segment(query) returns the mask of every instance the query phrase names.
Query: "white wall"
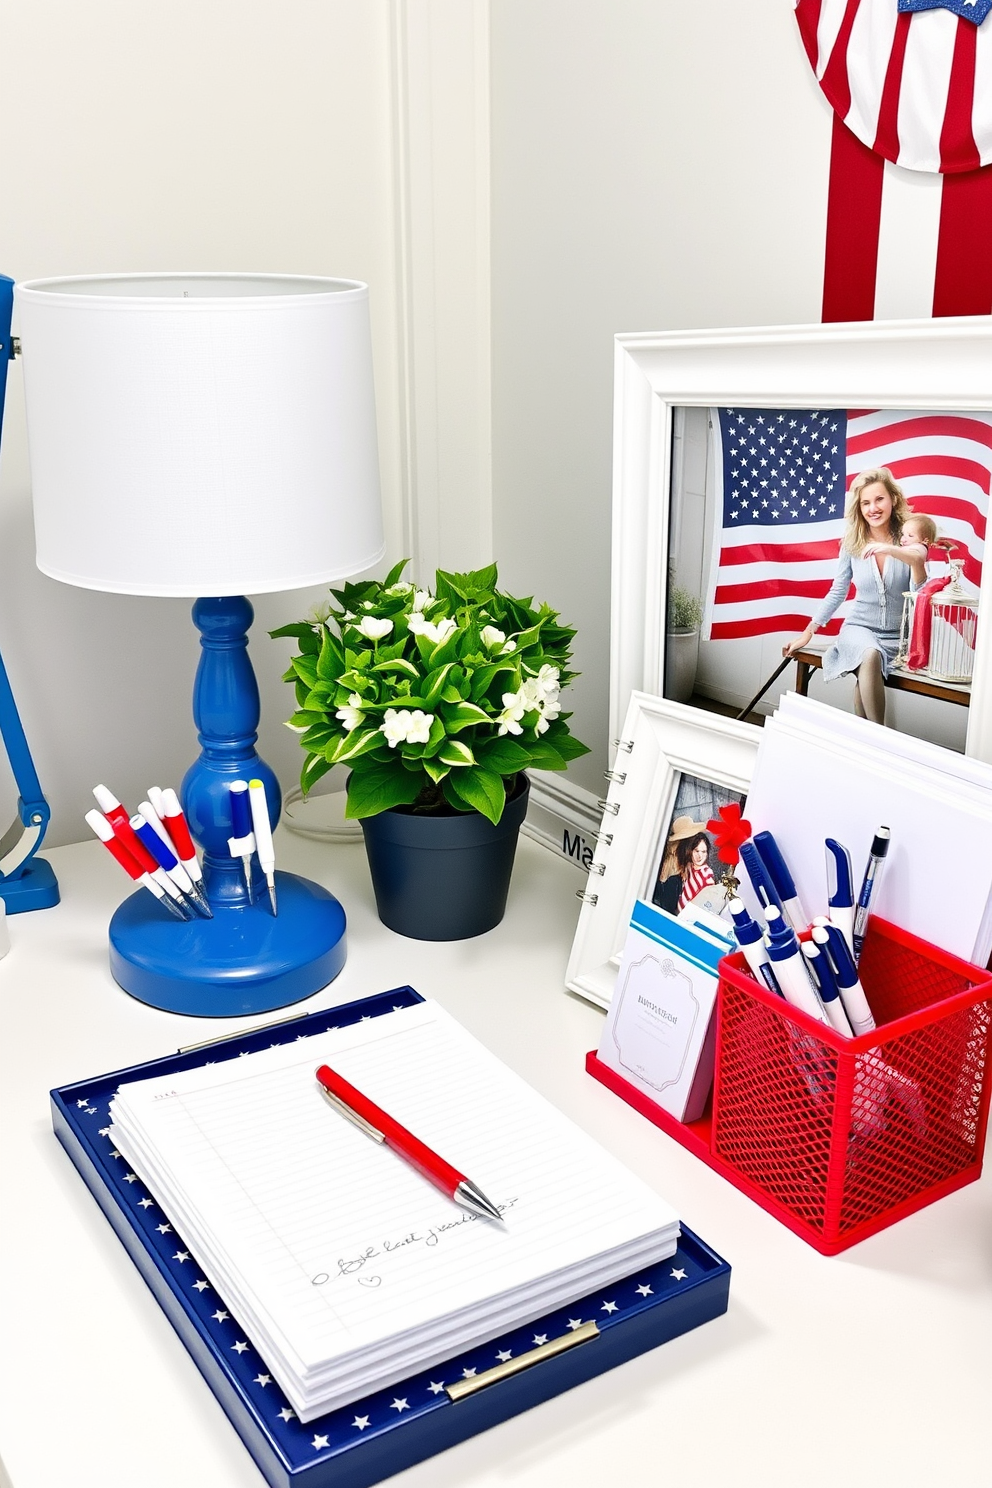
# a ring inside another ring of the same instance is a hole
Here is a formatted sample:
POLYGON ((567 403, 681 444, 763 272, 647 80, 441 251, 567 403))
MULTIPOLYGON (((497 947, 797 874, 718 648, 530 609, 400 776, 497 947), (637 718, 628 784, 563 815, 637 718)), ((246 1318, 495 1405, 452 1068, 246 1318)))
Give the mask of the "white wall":
MULTIPOLYGON (((388 0, 155 0, 138 6, 129 0, 34 0, 30 6, 11 0, 2 10, 9 147, 4 156, 1 270, 19 279, 66 273, 178 269, 284 271, 355 277, 370 282, 384 492, 391 554, 403 549, 392 139, 392 67, 388 0)), ((54 810, 48 845, 80 839, 92 784, 102 779, 131 803, 152 783, 176 783, 197 750, 189 703, 198 644, 186 601, 134 599, 75 590, 40 576, 35 567, 19 363, 10 369, 0 482, 0 643, 44 790, 54 810)), ((264 701, 260 750, 288 785, 297 779, 302 751, 281 722, 292 709, 291 691, 279 681, 290 648, 267 640, 265 629, 304 614, 316 593, 267 596, 257 602, 251 652, 264 701)), ((13 815, 16 791, 0 772, 0 826, 13 815)))
POLYGON ((802 50, 790 0, 712 0, 704 5, 665 0, 495 0, 492 9, 492 129, 494 545, 507 584, 550 600, 579 631, 573 729, 595 752, 571 767, 570 778, 600 794, 607 753, 613 336, 615 332, 819 320, 831 117, 802 50))

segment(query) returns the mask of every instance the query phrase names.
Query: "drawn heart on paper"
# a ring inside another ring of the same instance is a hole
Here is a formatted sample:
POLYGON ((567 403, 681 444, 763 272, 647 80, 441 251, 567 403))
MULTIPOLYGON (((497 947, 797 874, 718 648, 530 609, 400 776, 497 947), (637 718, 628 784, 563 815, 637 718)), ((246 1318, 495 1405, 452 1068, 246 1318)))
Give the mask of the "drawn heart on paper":
POLYGON ((359 1277, 358 1280, 360 1285, 368 1287, 378 1287, 381 1283, 381 1277, 376 1275, 374 1276, 359 1277))

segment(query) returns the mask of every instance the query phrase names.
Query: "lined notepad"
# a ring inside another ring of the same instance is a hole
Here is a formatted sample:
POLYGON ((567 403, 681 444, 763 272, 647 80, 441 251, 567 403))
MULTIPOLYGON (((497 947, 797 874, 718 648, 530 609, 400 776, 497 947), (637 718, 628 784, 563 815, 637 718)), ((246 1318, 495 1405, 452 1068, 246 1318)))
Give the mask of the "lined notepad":
POLYGON ((304 1421, 393 1382, 673 1253, 679 1222, 669 1206, 487 1051, 435 1003, 425 1002, 347 1027, 228 1061, 121 1086, 111 1106, 114 1143, 141 1177, 304 1421), (328 1105, 314 1077, 315 1067, 325 1061, 474 1181, 502 1210, 501 1222, 474 1217, 454 1204, 390 1150, 374 1143, 328 1105))

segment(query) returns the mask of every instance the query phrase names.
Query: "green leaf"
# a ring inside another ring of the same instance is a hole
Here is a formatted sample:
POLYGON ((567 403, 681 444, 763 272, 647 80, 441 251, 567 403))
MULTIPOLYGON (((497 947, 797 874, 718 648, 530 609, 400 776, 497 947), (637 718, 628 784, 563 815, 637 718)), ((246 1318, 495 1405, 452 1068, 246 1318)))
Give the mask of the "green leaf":
POLYGON ((366 818, 397 806, 412 804, 419 794, 421 787, 419 775, 396 769, 391 762, 369 761, 355 767, 349 778, 347 792, 346 817, 350 819, 366 818))
POLYGON ((444 691, 446 682, 455 664, 450 662, 442 667, 431 672, 424 678, 424 686, 425 704, 429 709, 433 709, 439 701, 444 691))
POLYGON ((491 725, 493 721, 492 716, 473 703, 459 701, 455 706, 443 705, 440 710, 446 731, 449 735, 458 732, 467 727, 480 724, 491 725))
POLYGON ((296 730, 303 729, 308 729, 313 726, 315 719, 314 713, 310 711, 301 710, 294 713, 289 720, 286 721, 286 725, 292 729, 296 730))
POLYGON ((450 772, 450 766, 442 764, 438 760, 432 759, 424 758, 423 763, 423 767, 432 780, 436 783, 440 783, 450 772))
POLYGON ((531 761, 536 767, 553 771, 566 769, 566 762, 560 753, 543 739, 539 738, 532 743, 528 742, 525 747, 530 751, 531 761))
POLYGON ((546 737, 548 741, 559 755, 565 762, 579 757, 590 752, 589 747, 584 744, 566 731, 556 734, 552 732, 554 724, 546 737))
POLYGON ((340 740, 333 752, 328 754, 335 764, 352 761, 374 749, 383 742, 383 737, 378 728, 363 729, 358 728, 340 740))
POLYGON ((301 775, 301 785, 304 795, 308 794, 316 782, 332 768, 332 764, 326 757, 310 755, 305 761, 301 775))
MULTIPOLYGON (((495 679, 502 673, 508 673, 516 682, 516 667, 514 663, 508 661, 495 663, 479 668, 473 676, 470 695, 473 701, 477 702, 484 696, 488 694, 495 679)), ((517 691, 516 687, 503 686, 500 691, 517 691)))
POLYGON ((403 571, 409 561, 407 557, 397 563, 389 572, 383 582, 383 588, 387 589, 400 580, 403 571))
POLYGON ((499 822, 505 803, 505 788, 501 775, 477 766, 471 770, 459 771, 447 777, 444 783, 446 794, 449 790, 463 803, 486 817, 495 824, 499 822))
POLYGON ((413 663, 400 657, 379 662, 370 669, 374 673, 401 673, 407 675, 416 681, 420 681, 420 673, 413 663))
POLYGON ((301 745, 311 753, 325 753, 328 744, 340 738, 340 731, 337 725, 332 725, 325 723, 319 723, 310 726, 300 739, 301 745))
POLYGON ((476 745, 476 753, 479 763, 503 776, 514 775, 527 768, 531 761, 530 751, 511 738, 503 736, 481 746, 476 745))
POLYGON ((472 766, 476 764, 476 759, 473 751, 464 744, 456 740, 448 739, 442 745, 437 754, 437 759, 452 767, 461 767, 472 766))
POLYGON ((320 651, 316 664, 316 676, 325 681, 335 681, 343 668, 343 657, 341 648, 329 630, 325 627, 320 651))
POLYGON ((315 659, 309 656, 300 656, 293 659, 292 667, 297 676, 307 685, 308 690, 312 690, 317 680, 317 668, 315 659))

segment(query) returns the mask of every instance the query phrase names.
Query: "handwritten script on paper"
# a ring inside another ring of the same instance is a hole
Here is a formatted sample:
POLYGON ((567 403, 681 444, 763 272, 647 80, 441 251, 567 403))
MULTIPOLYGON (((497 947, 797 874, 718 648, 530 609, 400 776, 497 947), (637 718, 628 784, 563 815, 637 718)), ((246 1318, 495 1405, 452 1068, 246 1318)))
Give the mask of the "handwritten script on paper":
MULTIPOLYGON (((401 1238, 392 1238, 381 1241, 379 1246, 370 1245, 354 1257, 338 1259, 334 1271, 320 1271, 311 1277, 311 1285, 318 1286, 343 1278, 354 1278, 361 1286, 376 1287, 382 1284, 381 1265, 368 1270, 369 1262, 378 1262, 393 1254, 422 1246, 429 1249, 438 1246, 442 1237, 458 1230, 468 1224, 493 1222, 468 1212, 464 1212, 456 1218, 431 1226, 422 1233, 411 1231, 401 1238)), ((496 1205, 502 1214, 518 1204, 518 1197, 496 1205)))

